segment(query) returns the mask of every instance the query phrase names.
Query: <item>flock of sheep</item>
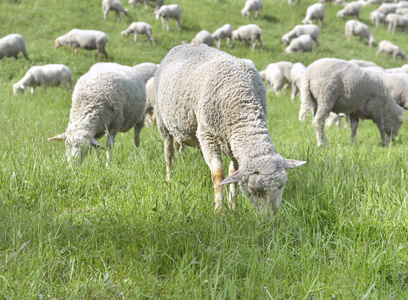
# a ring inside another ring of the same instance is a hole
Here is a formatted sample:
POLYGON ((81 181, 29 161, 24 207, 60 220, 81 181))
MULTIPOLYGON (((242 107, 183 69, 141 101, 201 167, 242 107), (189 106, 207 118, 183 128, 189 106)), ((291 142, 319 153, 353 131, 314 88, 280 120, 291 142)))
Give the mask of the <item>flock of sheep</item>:
MULTIPOLYGON (((266 121, 267 107, 267 88, 279 94, 286 79, 292 86, 292 103, 299 92, 301 97, 300 121, 304 121, 311 109, 318 145, 328 144, 324 132, 325 122, 330 118, 348 117, 351 128, 351 140, 355 140, 359 119, 372 119, 379 129, 382 144, 386 145, 397 135, 404 118, 404 109, 408 109, 408 66, 386 70, 371 62, 360 60, 347 61, 333 58, 319 59, 308 66, 298 63, 283 61, 269 64, 265 70, 259 72, 252 61, 238 58, 219 50, 222 41, 225 37, 229 46, 234 39, 240 40, 244 47, 247 40, 251 41, 254 50, 257 40, 262 50, 261 30, 257 24, 247 24, 235 30, 227 23, 212 34, 204 30, 199 32, 190 43, 174 47, 163 59, 160 65, 144 63, 132 67, 111 63, 96 63, 77 82, 73 90, 69 122, 66 131, 49 139, 51 141, 65 141, 68 162, 80 163, 92 147, 107 150, 107 166, 111 162, 115 137, 118 132, 126 132, 134 127, 134 142, 137 148, 140 144, 140 135, 145 123, 156 123, 159 131, 164 140, 164 153, 167 169, 167 180, 170 180, 174 154, 185 146, 199 147, 212 174, 215 194, 215 211, 220 210, 224 202, 223 185, 230 184, 229 203, 232 208, 236 207, 237 182, 243 192, 261 212, 278 209, 287 177, 286 170, 301 165, 307 162, 284 158, 275 152, 266 121), (225 178, 222 164, 221 153, 231 157, 229 176, 225 178), (97 140, 107 133, 106 149, 97 140), (210 47, 214 42, 218 49, 210 47)), ((313 41, 318 47, 321 28, 311 23, 318 19, 322 28, 324 16, 324 4, 316 3, 308 8, 302 25, 297 25, 282 37, 282 42, 289 45, 284 52, 312 51, 313 41)), ((35 86, 68 83, 72 86, 70 69, 63 65, 53 64, 31 67, 23 78, 12 86, 15 94, 30 86, 33 94, 35 86)), ((55 40, 55 48, 68 45, 75 51, 79 48, 90 50, 97 49, 100 57, 107 57, 105 46, 109 39, 105 33, 99 31, 74 29, 55 40)), ((11 34, 0 40, 0 57, 17 56, 20 50, 28 60, 23 37, 17 34, 11 34)), ((164 1, 156 0, 156 19, 161 18, 164 27, 169 30, 168 18, 174 18, 180 28, 181 8, 176 4, 164 5, 164 1)), ((351 19, 346 24, 346 36, 359 35, 363 42, 366 37, 371 47, 375 42, 366 24, 351 19)), ((405 1, 394 4, 382 4, 372 15, 374 24, 386 22, 389 14, 404 6, 405 1), (387 15, 382 7, 387 7, 387 15)), ((155 43, 150 24, 136 21, 120 34, 125 35, 134 32, 136 42, 138 33, 147 35, 154 47, 155 43)), ((105 20, 110 10, 115 11, 118 21, 121 13, 128 15, 128 11, 119 0, 102 0, 102 9, 105 20)), ((255 19, 263 9, 262 0, 247 0, 241 14, 255 19)), ((364 1, 356 1, 348 4, 338 12, 337 17, 358 16, 364 1)), ((381 41, 377 53, 386 52, 406 58, 401 50, 396 51, 388 41, 381 41)), ((130 0, 130 5, 141 1, 130 0)))

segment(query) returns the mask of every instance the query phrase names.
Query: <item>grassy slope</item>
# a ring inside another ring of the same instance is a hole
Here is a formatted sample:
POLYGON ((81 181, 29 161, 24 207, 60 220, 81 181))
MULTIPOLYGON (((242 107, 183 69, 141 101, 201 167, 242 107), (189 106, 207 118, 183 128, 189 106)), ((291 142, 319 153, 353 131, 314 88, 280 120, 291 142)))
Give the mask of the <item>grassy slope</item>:
MULTIPOLYGON (((14 98, 11 85, 20 79, 32 64, 63 63, 71 68, 75 81, 97 61, 97 52, 80 50, 75 56, 68 47, 54 50, 53 40, 74 27, 103 30, 111 37, 106 49, 111 61, 131 65, 147 61, 159 63, 168 50, 183 40, 188 41, 201 29, 212 31, 228 22, 235 27, 252 22, 238 14, 244 1, 233 0, 215 1, 178 1, 183 10, 182 30, 165 32, 154 18, 152 9, 131 8, 130 19, 124 18, 117 24, 113 12, 104 23, 99 1, 5 0, 0 3, 0 36, 16 31, 25 37, 31 61, 6 59, 0 64, 0 251, 0 298, 18 299, 29 298, 122 298, 161 297, 268 299, 307 298, 407 298, 407 189, 405 175, 407 171, 407 127, 403 126, 397 139, 390 147, 380 147, 378 130, 371 121, 360 122, 356 145, 349 142, 349 129, 326 129, 330 147, 318 148, 310 119, 304 124, 298 123, 299 100, 292 106, 288 89, 280 96, 268 95, 268 121, 273 141, 278 152, 287 157, 308 160, 308 164, 288 173, 289 178, 279 216, 262 219, 240 195, 240 209, 217 218, 212 211, 213 194, 210 174, 199 152, 190 148, 177 157, 173 179, 169 184, 164 181, 163 143, 156 128, 145 128, 142 133, 142 146, 134 149, 132 134, 118 135, 116 142, 112 167, 104 168, 105 153, 90 155, 79 169, 67 168, 63 144, 46 142, 47 138, 64 131, 68 121, 71 91, 61 88, 37 89, 34 95, 27 93, 14 98), (119 33, 127 27, 131 20, 142 20, 152 24, 157 47, 141 42, 134 44, 131 37, 121 37, 119 33)), ((326 6, 326 21, 320 38, 321 46, 312 53, 284 55, 280 37, 301 20, 310 1, 302 1, 299 6, 289 7, 285 1, 264 1, 264 15, 254 22, 262 27, 265 50, 261 52, 244 49, 237 43, 235 49, 222 48, 235 56, 252 59, 260 70, 273 61, 288 60, 307 64, 321 57, 360 58, 374 61, 385 67, 399 66, 389 57, 376 57, 374 49, 361 45, 355 37, 349 44, 344 39, 344 21, 335 17, 338 6, 326 6)), ((406 45, 406 36, 400 32, 390 37, 384 27, 371 29, 377 40, 388 39, 401 46, 406 45)), ((363 8, 361 19, 368 24, 370 12, 374 7, 363 8)))

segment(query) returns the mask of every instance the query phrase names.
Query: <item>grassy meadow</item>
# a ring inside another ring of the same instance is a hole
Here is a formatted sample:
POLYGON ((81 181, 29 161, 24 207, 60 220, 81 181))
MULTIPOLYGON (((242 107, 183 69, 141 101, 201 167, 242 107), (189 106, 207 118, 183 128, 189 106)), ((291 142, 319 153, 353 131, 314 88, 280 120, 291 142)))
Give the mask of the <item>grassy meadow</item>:
MULTIPOLYGON (((100 1, 62 0, 1 0, 0 5, 0 38, 10 33, 19 33, 24 36, 30 60, 6 58, 0 64, 0 299, 294 299, 406 299, 408 295, 408 221, 407 200, 408 124, 403 125, 396 140, 388 147, 380 147, 380 134, 371 120, 360 122, 356 144, 350 143, 350 128, 326 128, 329 147, 318 147, 310 117, 305 124, 298 122, 299 98, 293 105, 290 100, 290 89, 286 89, 278 96, 268 93, 268 123, 275 150, 288 159, 308 160, 307 164, 288 172, 288 179, 279 213, 268 217, 261 217, 239 193, 239 209, 215 216, 212 204, 214 197, 210 172, 198 150, 189 148, 177 155, 172 180, 166 183, 162 140, 156 127, 145 127, 142 132, 140 148, 135 149, 132 132, 117 135, 111 167, 105 167, 106 155, 101 151, 90 154, 79 168, 71 168, 66 161, 64 144, 48 142, 48 138, 65 131, 68 121, 72 91, 64 87, 38 88, 32 96, 29 90, 17 96, 13 95, 12 84, 20 80, 30 66, 62 62, 72 70, 74 84, 98 59, 97 51, 79 50, 75 55, 68 46, 54 49, 54 39, 74 28, 102 30, 110 36, 106 48, 110 61, 132 66, 142 62, 160 62, 169 50, 183 41, 190 41, 201 28, 211 32, 229 22, 234 28, 250 23, 257 23, 263 30, 264 51, 245 49, 236 41, 232 50, 223 43, 221 49, 238 57, 252 59, 260 71, 270 63, 283 60, 308 64, 321 57, 356 58, 374 61, 385 68, 398 67, 404 62, 394 62, 391 56, 376 57, 376 47, 363 46, 356 36, 348 43, 344 36, 344 20, 335 17, 341 6, 328 4, 319 46, 312 53, 284 55, 281 36, 302 21, 307 7, 315 1, 304 0, 298 5, 290 7, 285 0, 264 0, 264 12, 256 21, 240 17, 245 0, 177 0, 183 11, 180 31, 174 30, 176 21, 170 20, 171 31, 165 32, 153 14, 154 7, 129 7, 130 18, 123 17, 118 24, 113 11, 104 22, 100 1), (135 20, 151 23, 157 44, 155 48, 141 36, 135 45, 132 36, 124 37, 119 33, 135 20)), ((399 31, 393 36, 383 27, 371 28, 377 42, 387 39, 408 51, 407 35, 399 31)), ((369 24, 369 14, 376 6, 362 8, 360 20, 369 24)))

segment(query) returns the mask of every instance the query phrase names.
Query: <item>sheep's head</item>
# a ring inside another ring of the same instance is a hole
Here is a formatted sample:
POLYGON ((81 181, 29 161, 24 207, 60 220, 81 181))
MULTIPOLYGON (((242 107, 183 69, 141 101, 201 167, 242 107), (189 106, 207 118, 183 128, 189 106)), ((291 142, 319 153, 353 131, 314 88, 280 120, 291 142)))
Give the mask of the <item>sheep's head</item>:
POLYGON ((286 34, 282 36, 282 42, 286 44, 290 43, 289 42, 289 36, 286 34))
POLYGON ((25 88, 22 84, 18 83, 14 83, 16 84, 13 84, 13 89, 14 95, 16 95, 20 92, 22 92, 23 93, 25 89, 25 88))
POLYGON ((231 35, 231 39, 233 40, 238 39, 239 41, 240 37, 238 31, 239 30, 236 30, 232 31, 231 35))
POLYGON ((129 14, 129 10, 125 8, 124 8, 123 12, 125 16, 127 16, 128 18, 129 14))
POLYGON ((162 13, 159 9, 158 11, 155 11, 154 13, 156 16, 156 20, 159 20, 160 17, 164 15, 162 13))
POLYGON ((242 8, 241 13, 242 17, 244 17, 250 14, 249 13, 247 10, 243 9, 242 8))
POLYGON ((312 24, 312 21, 307 19, 305 19, 301 22, 304 24, 312 24))
POLYGON ((57 38, 55 41, 55 47, 56 49, 60 47, 61 46, 59 41, 57 38))
POLYGON ((400 55, 401 59, 404 60, 406 59, 406 54, 402 51, 401 50, 400 55))
POLYGON ((338 11, 340 12, 337 12, 336 16, 342 18, 344 17, 344 15, 343 11, 338 11))

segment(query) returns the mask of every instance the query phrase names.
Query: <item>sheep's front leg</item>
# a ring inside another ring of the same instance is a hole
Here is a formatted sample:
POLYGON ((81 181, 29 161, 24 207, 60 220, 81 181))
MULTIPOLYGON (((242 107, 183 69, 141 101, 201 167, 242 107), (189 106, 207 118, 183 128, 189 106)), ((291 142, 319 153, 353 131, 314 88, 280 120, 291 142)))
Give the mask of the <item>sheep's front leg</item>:
POLYGON ((106 144, 107 150, 107 159, 106 166, 109 166, 111 164, 113 152, 113 148, 114 144, 115 136, 114 134, 108 133, 106 144))
POLYGON ((218 151, 218 153, 212 153, 209 166, 210 166, 211 171, 213 180, 214 191, 215 195, 215 209, 214 207, 215 212, 219 212, 222 209, 223 205, 223 187, 222 185, 218 185, 223 179, 224 181, 224 173, 222 165, 222 160, 221 155, 218 151))
POLYGON ((355 143, 356 141, 356 134, 358 126, 359 120, 358 118, 352 115, 349 116, 349 117, 351 128, 351 142, 355 143))
MULTIPOLYGON (((34 92, 35 87, 33 85, 31 88, 31 94, 35 93, 34 92)), ((45 85, 44 84, 44 86, 45 86, 45 85)))
MULTIPOLYGON (((234 209, 233 210, 237 208, 237 187, 238 189, 237 183, 231 183, 230 186, 230 191, 228 199, 229 201, 229 205, 230 209, 234 209)), ((238 163, 236 159, 234 158, 232 158, 229 167, 229 176, 238 170, 238 163)))
POLYGON ((166 17, 166 28, 168 32, 169 30, 169 19, 170 18, 166 17))
POLYGON ((165 21, 163 16, 161 16, 162 25, 162 29, 165 29, 165 21))
POLYGON ((120 20, 120 11, 116 11, 116 17, 118 23, 120 20))
POLYGON ((134 36, 134 42, 136 43, 137 42, 138 34, 136 30, 135 29, 134 36))
POLYGON ((298 94, 298 90, 297 87, 294 80, 293 82, 292 80, 292 87, 291 100, 293 104, 295 101, 296 95, 298 94))

